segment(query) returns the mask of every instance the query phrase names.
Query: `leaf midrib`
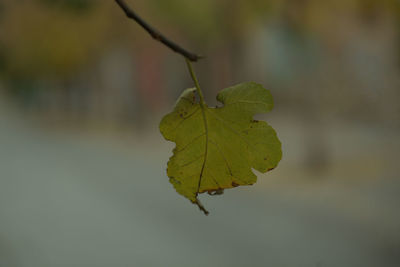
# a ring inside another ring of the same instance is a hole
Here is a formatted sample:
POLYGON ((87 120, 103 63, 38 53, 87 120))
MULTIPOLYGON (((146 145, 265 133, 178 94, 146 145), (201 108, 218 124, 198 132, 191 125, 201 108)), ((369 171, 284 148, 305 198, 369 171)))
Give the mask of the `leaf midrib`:
POLYGON ((205 131, 206 140, 205 143, 205 150, 204 159, 201 170, 199 178, 199 180, 196 194, 196 198, 199 193, 204 170, 207 159, 208 153, 208 139, 209 141, 208 134, 209 136, 208 128, 206 112, 207 106, 203 104, 204 105, 200 105, 201 110, 202 114, 205 131))

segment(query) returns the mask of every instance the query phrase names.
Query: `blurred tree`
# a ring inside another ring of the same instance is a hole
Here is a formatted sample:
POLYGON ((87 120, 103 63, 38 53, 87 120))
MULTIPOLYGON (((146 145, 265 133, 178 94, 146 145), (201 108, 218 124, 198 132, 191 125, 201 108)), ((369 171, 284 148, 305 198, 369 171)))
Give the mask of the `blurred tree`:
MULTIPOLYGON (((17 96, 26 104, 32 103, 36 105, 40 104, 39 95, 42 94, 47 99, 52 93, 42 93, 46 91, 69 90, 73 89, 70 81, 76 79, 76 75, 85 69, 89 68, 99 57, 107 46, 107 39, 109 35, 112 20, 106 2, 97 2, 88 0, 58 1, 34 0, 36 1, 3 1, 3 15, 0 24, 0 31, 7 34, 0 35, 0 54, 4 55, 0 60, 2 64, 0 71, 10 93, 17 96)), ((69 103, 69 97, 64 97, 63 103, 69 103)), ((61 98, 57 96, 53 101, 61 98)))
MULTIPOLYGON (((249 75, 280 89, 277 93, 283 102, 287 101, 289 107, 303 106, 313 100, 298 92, 299 87, 314 87, 318 99, 325 98, 326 102, 317 101, 315 109, 333 110, 340 106, 338 113, 347 114, 366 106, 363 97, 357 90, 364 91, 365 86, 355 83, 354 70, 355 58, 363 58, 362 51, 371 55, 384 50, 393 57, 389 43, 394 44, 400 52, 400 5, 398 0, 329 0, 322 2, 318 0, 250 0, 246 1, 232 0, 135 0, 125 0, 152 25, 184 46, 202 54, 211 59, 202 61, 198 66, 205 90, 218 90, 238 81, 247 79, 249 75), (392 37, 384 33, 392 31, 391 16, 395 16, 397 20, 398 41, 394 42, 392 37), (367 25, 367 21, 373 22, 374 18, 378 21, 387 21, 374 30, 373 24, 367 25), (324 87, 322 79, 326 79, 333 85, 324 87), (377 50, 365 50, 366 46, 376 46, 377 50), (370 38, 374 42, 362 41, 360 37, 370 38), (356 97, 360 98, 357 104, 352 100, 356 97)), ((164 91, 170 83, 174 89, 186 85, 185 79, 171 69, 181 66, 166 49, 161 49, 138 27, 123 17, 113 1, 81 0, 1 0, 0 5, 0 73, 2 80, 9 84, 10 91, 26 90, 22 95, 32 97, 36 92, 69 90, 76 85, 77 79, 92 86, 104 57, 123 51, 128 66, 141 66, 133 71, 121 65, 132 81, 132 87, 141 104, 148 109, 157 111, 170 93, 164 91)), ((102 98, 99 81, 85 99, 109 99, 120 92, 111 86, 102 98)), ((364 68, 384 70, 376 64, 359 64, 364 68)), ((45 97, 52 99, 65 98, 47 93, 45 97)), ((377 75, 369 75, 363 82, 371 87, 368 79, 377 75)), ((372 110, 366 110, 374 116, 379 113, 372 110)), ((397 93, 387 94, 396 100, 397 93)), ((208 99, 212 104, 214 99, 208 99)))
MULTIPOLYGON (((3 22, 0 26, 2 31, 7 33, 7 35, 2 35, 0 39, 6 50, 7 64, 6 69, 7 73, 10 77, 17 76, 33 77, 66 76, 73 74, 83 65, 88 63, 89 59, 94 58, 102 49, 109 23, 109 17, 106 12, 102 11, 99 5, 86 10, 86 14, 66 11, 69 8, 60 8, 54 9, 55 2, 42 0, 35 2, 25 2, 22 4, 18 2, 10 2, 4 7, 6 11, 3 22)), ((64 7, 69 7, 73 1, 64 7)), ((77 7, 76 3, 72 6, 77 7)))
POLYGON ((90 0, 37 0, 40 2, 49 6, 59 8, 64 11, 70 11, 73 13, 82 12, 86 12, 90 11, 90 9, 94 7, 96 3, 96 1, 90 0))

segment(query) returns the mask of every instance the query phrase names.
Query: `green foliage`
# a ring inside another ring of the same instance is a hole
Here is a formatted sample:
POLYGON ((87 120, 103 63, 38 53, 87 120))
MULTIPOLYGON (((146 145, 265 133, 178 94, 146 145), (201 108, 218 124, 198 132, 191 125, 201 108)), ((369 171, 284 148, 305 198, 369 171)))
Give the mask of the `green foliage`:
POLYGON ((208 44, 213 45, 228 42, 233 36, 247 38, 250 30, 254 29, 254 22, 261 20, 265 20, 268 12, 273 4, 268 1, 261 0, 243 1, 221 0, 204 0, 200 1, 192 0, 156 0, 152 1, 145 1, 146 5, 143 8, 150 7, 150 14, 156 13, 160 20, 156 23, 160 25, 166 24, 175 29, 179 29, 179 32, 190 39, 201 43, 203 47, 208 44), (227 14, 233 19, 227 19, 227 14))
POLYGON ((25 1, 24 4, 19 4, 14 1, 4 4, 4 16, 0 22, 0 30, 7 33, 0 36, 0 55, 3 51, 3 67, 1 71, 6 79, 32 78, 32 80, 42 78, 61 79, 75 75, 77 71, 96 58, 104 48, 104 43, 107 39, 107 30, 111 22, 106 5, 92 2, 88 0, 75 0, 70 2, 65 0, 49 1, 48 5, 41 1, 25 1), (84 1, 88 2, 86 12, 82 14, 84 1), (71 9, 77 8, 82 2, 82 10, 76 12, 71 9))
POLYGON ((39 1, 49 6, 64 9, 65 11, 78 12, 83 12, 87 11, 91 8, 92 8, 95 3, 95 1, 91 0, 41 0, 39 1))
POLYGON ((177 192, 187 198, 207 214, 208 213, 199 201, 198 194, 207 192, 211 195, 220 194, 226 189, 242 185, 250 185, 255 183, 257 178, 251 168, 264 173, 276 167, 281 158, 281 144, 274 130, 265 122, 252 119, 255 114, 269 112, 273 106, 272 97, 268 91, 258 84, 250 82, 241 84, 222 90, 217 96, 217 100, 224 106, 214 108, 210 108, 200 101, 196 101, 195 89, 186 89, 178 100, 173 111, 165 116, 160 123, 160 130, 165 139, 176 143, 173 154, 168 163, 167 173, 177 192))

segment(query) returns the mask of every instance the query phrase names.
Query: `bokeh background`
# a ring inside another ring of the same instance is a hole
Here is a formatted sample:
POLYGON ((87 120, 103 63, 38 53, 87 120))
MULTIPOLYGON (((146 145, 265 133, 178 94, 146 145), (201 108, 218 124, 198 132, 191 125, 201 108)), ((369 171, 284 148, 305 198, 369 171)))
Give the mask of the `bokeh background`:
POLYGON ((202 196, 201 201, 212 213, 207 217, 175 191, 166 177, 165 167, 174 145, 164 140, 158 130, 159 120, 170 110, 182 90, 193 86, 183 58, 153 40, 132 21, 128 20, 112 0, 0 0, 0 266, 247 266, 328 266, 353 267, 400 266, 400 179, 399 175, 400 139, 400 2, 395 0, 139 0, 126 2, 151 24, 186 48, 206 56, 195 67, 209 105, 216 105, 215 95, 220 89, 245 81, 255 81, 263 84, 275 97, 275 110, 259 118, 267 120, 276 130, 283 144, 283 158, 278 168, 266 174, 259 174, 258 184, 226 191, 222 197, 202 196))

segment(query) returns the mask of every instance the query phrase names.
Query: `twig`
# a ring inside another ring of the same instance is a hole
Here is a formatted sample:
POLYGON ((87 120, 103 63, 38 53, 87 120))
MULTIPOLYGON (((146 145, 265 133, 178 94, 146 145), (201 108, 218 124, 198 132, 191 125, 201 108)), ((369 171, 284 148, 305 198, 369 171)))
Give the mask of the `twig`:
POLYGON ((154 39, 159 41, 177 53, 181 54, 183 56, 189 60, 195 62, 199 60, 199 59, 203 57, 193 53, 192 53, 186 50, 170 40, 148 24, 140 17, 126 4, 124 0, 115 0, 115 1, 125 13, 128 18, 132 19, 136 22, 148 32, 154 39))

